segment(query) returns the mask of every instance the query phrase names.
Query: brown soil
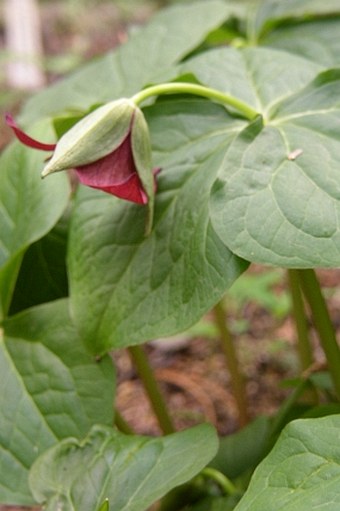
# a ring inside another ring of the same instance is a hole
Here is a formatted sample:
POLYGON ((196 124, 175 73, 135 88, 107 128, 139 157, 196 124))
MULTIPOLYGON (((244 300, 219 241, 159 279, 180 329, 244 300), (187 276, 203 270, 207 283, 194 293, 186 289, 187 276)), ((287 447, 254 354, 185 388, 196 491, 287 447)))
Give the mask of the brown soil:
MULTIPOLYGON (((167 348, 163 348, 160 340, 156 347, 150 344, 146 348, 151 364, 171 412, 176 428, 181 429, 206 420, 213 423, 221 435, 231 433, 239 427, 237 407, 234 398, 226 360, 221 348, 219 339, 207 339, 198 337, 186 341, 182 347, 173 350, 169 341, 165 341, 167 348)), ((234 341, 245 380, 250 419, 262 414, 273 415, 289 392, 282 385, 282 381, 296 376, 299 372, 299 364, 295 343, 295 329, 292 319, 289 315, 280 320, 275 319, 272 314, 255 303, 247 302, 241 310, 234 312, 234 317, 225 318, 231 323, 242 316, 247 319, 248 329, 241 334, 234 336, 234 341)), ((160 430, 137 374, 126 351, 115 353, 114 357, 118 371, 117 408, 136 432, 143 434, 159 434, 160 430)), ((340 327, 340 293, 338 287, 340 283, 340 270, 322 270, 318 272, 326 294, 335 327, 340 327)), ((311 334, 315 347, 315 358, 322 367, 324 357, 315 334, 311 329, 311 334)), ((283 280, 272 292, 282 293, 285 289, 285 284, 283 280)), ((248 272, 264 272, 264 268, 253 266, 248 272)))

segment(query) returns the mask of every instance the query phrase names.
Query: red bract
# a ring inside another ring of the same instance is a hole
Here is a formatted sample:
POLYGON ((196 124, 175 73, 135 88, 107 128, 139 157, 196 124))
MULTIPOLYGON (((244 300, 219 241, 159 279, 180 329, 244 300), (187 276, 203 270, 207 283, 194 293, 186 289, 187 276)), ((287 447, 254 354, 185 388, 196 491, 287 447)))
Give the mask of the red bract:
MULTIPOLYGON (((87 162, 79 164, 76 160, 72 162, 72 167, 75 169, 81 183, 90 187, 101 190, 120 198, 139 204, 147 204, 149 199, 140 179, 136 165, 132 144, 132 131, 134 120, 134 115, 132 113, 125 137, 112 151, 94 161, 89 157, 87 162)), ((13 130, 17 138, 24 144, 30 147, 46 151, 54 151, 54 153, 47 166, 53 165, 54 160, 59 158, 55 151, 58 145, 56 144, 49 144, 43 143, 32 138, 20 129, 10 114, 6 114, 6 122, 13 130)), ((154 170, 154 190, 156 186, 155 176, 158 170, 154 170)), ((50 171, 45 169, 42 176, 47 175, 50 171)), ((63 168, 57 168, 52 171, 63 170, 63 168)))

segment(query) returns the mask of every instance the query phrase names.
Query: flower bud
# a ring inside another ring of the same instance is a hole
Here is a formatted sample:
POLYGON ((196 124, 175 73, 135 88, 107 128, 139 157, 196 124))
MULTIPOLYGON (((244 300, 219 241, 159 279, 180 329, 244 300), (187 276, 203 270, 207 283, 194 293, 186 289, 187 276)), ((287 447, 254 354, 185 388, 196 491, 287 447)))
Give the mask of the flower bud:
POLYGON ((86 185, 97 188, 122 198, 135 202, 145 204, 154 193, 154 180, 151 167, 151 149, 148 128, 141 110, 129 99, 121 99, 102 106, 86 116, 65 133, 58 142, 52 157, 43 170, 42 177, 54 172, 71 168, 75 169, 81 182, 86 185))

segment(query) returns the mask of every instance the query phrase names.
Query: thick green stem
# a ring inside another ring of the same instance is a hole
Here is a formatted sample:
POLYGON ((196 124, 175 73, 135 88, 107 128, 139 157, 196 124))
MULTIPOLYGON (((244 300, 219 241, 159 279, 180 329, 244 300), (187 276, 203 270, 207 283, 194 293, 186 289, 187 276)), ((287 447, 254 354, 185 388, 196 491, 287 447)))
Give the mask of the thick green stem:
POLYGON ((201 471, 200 475, 207 477, 213 480, 219 485, 226 495, 232 495, 238 492, 237 491, 237 490, 233 483, 223 474, 217 470, 211 467, 206 467, 201 471))
POLYGON ((218 328, 220 335, 222 347, 225 356, 228 369, 230 374, 232 387, 238 411, 240 426, 245 426, 249 421, 245 384, 244 383, 244 379, 239 369, 239 364, 232 337, 227 327, 225 311, 221 301, 213 309, 216 324, 218 328))
POLYGON ((133 435, 134 433, 133 429, 132 429, 122 416, 118 411, 116 408, 115 413, 114 422, 116 426, 121 432, 129 435, 133 435))
POLYGON ((303 371, 310 367, 313 363, 313 353, 309 338, 308 325, 302 296, 300 288, 299 277, 296 270, 288 270, 288 277, 291 294, 293 311, 292 311, 295 323, 297 334, 297 351, 298 351, 301 369, 303 371))
POLYGON ((141 379, 161 428, 164 434, 169 434, 174 432, 175 430, 166 405, 155 378, 144 349, 140 346, 134 346, 128 348, 129 353, 141 379))
POLYGON ((311 311, 314 325, 319 335, 320 341, 327 360, 330 373, 338 399, 340 399, 340 350, 336 338, 334 329, 332 324, 327 306, 321 291, 320 286, 315 273, 313 269, 306 269, 304 270, 297 270, 299 276, 300 284, 311 311))
POLYGON ((243 101, 238 99, 233 96, 211 88, 196 84, 181 82, 170 82, 148 87, 149 88, 144 89, 132 97, 131 99, 137 106, 149 97, 167 94, 189 94, 196 95, 207 98, 224 105, 232 107, 247 118, 247 119, 252 120, 260 114, 243 101))

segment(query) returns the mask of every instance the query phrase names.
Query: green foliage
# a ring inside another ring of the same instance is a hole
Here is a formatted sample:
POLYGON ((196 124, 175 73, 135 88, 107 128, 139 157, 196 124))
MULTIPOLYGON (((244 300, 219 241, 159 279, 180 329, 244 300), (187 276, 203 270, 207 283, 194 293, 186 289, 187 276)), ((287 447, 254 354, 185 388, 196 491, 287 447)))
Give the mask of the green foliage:
POLYGON ((45 503, 45 509, 49 511, 60 509, 67 511, 75 510, 80 508, 84 511, 92 511, 100 505, 105 495, 111 508, 116 510, 143 511, 172 488, 187 481, 203 468, 215 453, 217 448, 217 438, 213 427, 206 424, 162 438, 150 438, 134 436, 127 436, 115 430, 101 426, 94 427, 86 438, 80 442, 71 438, 61 442, 45 452, 33 465, 30 476, 30 486, 37 503, 45 503))
MULTIPOLYGON (((36 169, 42 168, 43 162, 43 156, 37 152, 31 151, 18 143, 14 143, 4 151, 0 158, 0 207, 1 211, 0 222, 0 317, 7 314, 13 292, 16 279, 24 253, 29 246, 47 233, 51 229, 61 216, 67 204, 69 197, 69 187, 66 175, 58 175, 53 180, 41 182, 40 176, 36 169)), ((53 136, 50 127, 50 123, 43 122, 34 130, 34 135, 53 136)))
MULTIPOLYGON (((152 233, 145 237, 146 209, 80 185, 72 201, 66 172, 40 180, 45 155, 14 143, 0 156, 0 388, 0 502, 19 505, 45 504, 48 511, 143 510, 172 490, 173 500, 164 501, 164 510, 182 509, 183 489, 200 490, 186 500, 186 509, 306 511, 313 507, 335 511, 339 498, 339 415, 289 423, 274 448, 256 470, 245 496, 241 497, 252 471, 264 456, 271 441, 298 409, 297 400, 309 385, 303 378, 272 423, 261 417, 239 433, 222 440, 212 466, 239 483, 240 492, 228 492, 199 474, 216 454, 218 444, 212 427, 203 425, 162 438, 126 436, 112 428, 115 393, 115 374, 108 351, 179 332, 193 325, 216 304, 252 261, 290 268, 338 267, 340 259, 339 207, 340 125, 338 32, 340 21, 338 0, 269 0, 246 3, 203 0, 179 4, 157 14, 148 25, 135 31, 124 45, 28 100, 20 118, 32 135, 52 143, 54 126, 58 137, 88 112, 106 102, 136 94, 148 85, 176 79, 212 88, 236 101, 218 103, 184 94, 147 100, 142 106, 151 137, 153 166, 162 168, 158 177, 152 233), (237 100, 259 115, 250 123, 237 108, 237 100)), ((318 327, 332 372, 314 386, 334 400, 334 388, 340 389, 337 346, 318 319, 318 327)), ((271 281, 243 280, 254 297, 274 313, 281 309, 267 298, 271 281)), ((321 407, 314 403, 297 413, 316 416, 338 412, 338 404, 328 403, 321 407)))
MULTIPOLYGON (((317 69, 307 63, 302 67, 301 60, 289 55, 258 50, 245 50, 235 60, 235 65, 242 70, 244 59, 251 60, 251 69, 256 69, 256 91, 261 105, 256 103, 256 108, 264 114, 264 125, 259 119, 245 128, 231 144, 220 167, 211 198, 212 223, 218 235, 233 252, 248 260, 290 267, 327 266, 338 266, 339 254, 337 219, 339 215, 336 178, 340 145, 334 134, 334 116, 338 110, 338 98, 339 76, 337 71, 321 73, 309 83, 311 75, 317 69), (267 81, 262 81, 267 74, 273 75, 270 88, 267 81), (281 101, 283 83, 286 90, 286 98, 281 101), (294 153, 298 148, 301 153, 295 158, 294 153), (295 248, 294 253, 290 252, 292 243, 295 248), (319 171, 321 167, 325 169, 323 173, 319 171)), ((216 65, 218 60, 232 62, 227 49, 208 53, 196 59, 195 65, 210 68, 212 59, 216 65)), ((255 97, 250 84, 240 89, 244 97, 255 97)))
POLYGON ((28 472, 33 461, 49 447, 65 437, 74 436, 81 439, 93 424, 99 423, 108 425, 112 424, 113 418, 112 402, 114 395, 114 373, 111 360, 106 356, 98 363, 88 354, 70 318, 67 299, 32 308, 4 322, 4 333, 1 340, 0 362, 1 368, 0 372, 1 386, 0 399, 2 414, 0 444, 0 493, 2 502, 15 502, 16 504, 29 505, 35 502, 28 487, 28 472))
POLYGON ((339 449, 338 434, 340 423, 340 416, 330 416, 325 418, 294 421, 286 427, 277 443, 270 454, 260 465, 254 475, 247 492, 235 510, 240 511, 263 511, 284 511, 307 510, 313 508, 330 511, 338 511, 340 486, 339 481, 340 474, 339 465, 339 449))
POLYGON ((79 190, 71 224, 69 260, 71 303, 75 320, 90 349, 99 354, 105 350, 142 342, 150 338, 173 334, 190 326, 223 295, 226 289, 247 265, 233 256, 216 235, 209 222, 208 211, 209 192, 217 166, 232 135, 230 119, 222 107, 200 101, 179 101, 151 106, 146 112, 154 149, 154 164, 162 168, 159 178, 153 230, 149 238, 144 236, 145 212, 137 205, 130 206, 101 193, 94 194, 92 190, 79 190), (189 150, 192 155, 190 165, 185 162, 189 150))

